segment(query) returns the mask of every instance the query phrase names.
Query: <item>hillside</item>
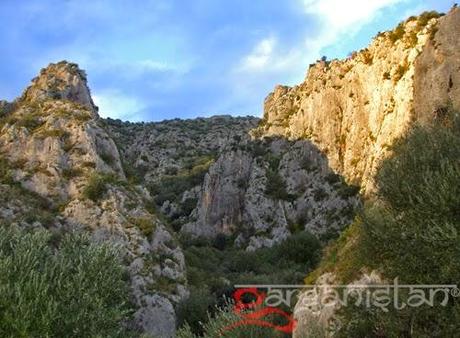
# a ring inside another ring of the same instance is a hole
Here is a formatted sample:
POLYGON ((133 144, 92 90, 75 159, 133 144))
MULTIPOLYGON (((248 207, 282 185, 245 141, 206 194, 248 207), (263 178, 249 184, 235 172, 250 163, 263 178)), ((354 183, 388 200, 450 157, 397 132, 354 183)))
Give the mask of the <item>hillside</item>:
MULTIPOLYGON (((85 72, 73 63, 63 61, 46 66, 14 102, 0 101, 0 223, 6 240, 0 243, 0 258, 9 276, 17 275, 27 282, 36 281, 27 274, 52 271, 43 278, 56 289, 43 292, 40 305, 32 296, 44 284, 9 285, 9 304, 21 304, 23 296, 31 302, 20 308, 24 317, 42 310, 42 304, 65 285, 69 303, 83 312, 115 309, 106 323, 61 332, 62 322, 32 322, 18 328, 7 312, 0 320, 0 336, 44 336, 47 329, 69 336, 94 336, 100 326, 102 336, 215 337, 220 326, 239 319, 227 311, 226 299, 232 296, 235 284, 258 283, 299 284, 303 282, 322 284, 380 284, 398 277, 405 283, 454 283, 458 281, 459 246, 456 234, 460 230, 458 190, 459 165, 460 57, 460 10, 454 7, 446 16, 431 12, 407 19, 392 31, 380 33, 369 46, 344 60, 320 61, 310 66, 304 82, 294 87, 278 86, 266 98, 263 118, 226 116, 145 123, 134 123, 101 118, 93 101, 85 72), (107 282, 77 285, 79 281, 49 283, 63 275, 86 276, 107 282), (23 253, 26 263, 32 254, 42 257, 16 273, 13 258, 20 262, 23 253), (119 291, 118 307, 110 303, 109 282, 119 291), (95 306, 88 298, 80 304, 72 289, 97 300, 95 306), (37 247, 31 255, 26 247, 32 244, 37 247), (89 253, 77 251, 79 242, 89 253)), ((331 336, 324 330, 337 315, 344 324, 336 334, 341 337, 451 337, 457 330, 458 303, 451 298, 447 309, 381 313, 359 308, 305 311, 300 306, 310 295, 303 293, 293 312, 298 324, 293 337, 331 336)), ((286 337, 269 329, 243 327, 234 332, 237 337, 286 337)), ((59 300, 51 300, 46 313, 58 314, 59 300)), ((92 320, 81 317, 78 323, 92 320)))
POLYGON ((372 190, 372 178, 378 165, 385 156, 394 140, 403 135, 414 122, 430 120, 433 114, 451 107, 456 110, 460 109, 460 94, 458 64, 460 41, 455 37, 460 28, 460 11, 454 8, 448 15, 439 17, 437 13, 428 12, 418 17, 409 18, 392 31, 378 34, 367 48, 353 54, 346 60, 321 61, 310 66, 305 82, 293 87, 279 86, 266 98, 263 122, 254 134, 267 136, 278 135, 291 139, 309 139, 328 157, 331 167, 346 177, 348 182, 361 185, 364 190, 372 190))

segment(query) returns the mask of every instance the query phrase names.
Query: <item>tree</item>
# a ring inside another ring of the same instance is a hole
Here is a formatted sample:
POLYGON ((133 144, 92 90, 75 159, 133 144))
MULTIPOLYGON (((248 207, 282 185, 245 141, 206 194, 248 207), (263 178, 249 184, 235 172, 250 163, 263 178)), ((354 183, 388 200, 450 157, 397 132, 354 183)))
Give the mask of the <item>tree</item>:
POLYGON ((125 272, 115 248, 107 244, 97 244, 90 241, 87 235, 72 233, 57 239, 49 230, 26 231, 15 227, 1 226, 0 234, 0 337, 110 337, 125 336, 122 323, 127 319, 130 312, 128 301, 128 287, 125 272))

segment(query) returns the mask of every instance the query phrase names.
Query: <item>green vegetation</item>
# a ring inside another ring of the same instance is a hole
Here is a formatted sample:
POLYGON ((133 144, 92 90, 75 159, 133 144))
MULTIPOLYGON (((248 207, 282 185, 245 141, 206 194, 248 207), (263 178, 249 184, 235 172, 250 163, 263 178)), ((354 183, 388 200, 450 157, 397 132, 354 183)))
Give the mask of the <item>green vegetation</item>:
POLYGON ((40 130, 38 136, 42 138, 52 137, 65 139, 69 137, 70 135, 69 133, 64 130, 60 129, 48 129, 46 130, 40 130))
MULTIPOLYGON (((401 284, 456 284, 460 279, 460 245, 458 235, 460 228, 460 187, 458 183, 460 175, 460 119, 458 114, 446 113, 432 126, 417 126, 405 138, 401 139, 392 147, 393 155, 382 163, 377 173, 377 200, 369 202, 362 214, 342 235, 339 240, 326 250, 325 258, 318 269, 306 279, 311 282, 325 271, 335 271, 340 282, 347 283, 357 278, 364 267, 368 270, 379 269, 389 281, 398 277, 401 284)), ((399 311, 391 307, 387 313, 375 308, 368 309, 349 305, 340 311, 345 324, 337 337, 455 337, 459 329, 460 307, 458 299, 451 298, 446 307, 407 307, 399 311)), ((400 296, 402 301, 409 296, 403 291, 400 296)))
POLYGON ((394 79, 393 79, 395 83, 399 81, 404 75, 407 71, 408 71, 409 67, 406 62, 405 64, 401 65, 398 65, 398 66, 394 75, 394 79))
POLYGON ((137 226, 146 237, 148 237, 152 235, 155 228, 155 225, 152 218, 144 217, 138 217, 136 218, 130 219, 131 222, 137 226))
POLYGON ((108 152, 104 151, 100 153, 99 154, 100 157, 106 164, 111 165, 115 163, 115 159, 114 155, 108 152))
POLYGON ((394 43, 399 40, 403 37, 405 33, 405 29, 404 22, 402 22, 398 24, 398 26, 392 31, 390 31, 388 36, 391 42, 394 43))
POLYGON ((63 178, 68 179, 68 180, 79 176, 83 175, 83 170, 80 168, 66 168, 68 169, 63 169, 62 174, 63 178))
MULTIPOLYGON (((178 316, 181 326, 188 322, 189 329, 195 334, 200 334, 209 329, 210 325, 216 328, 222 327, 222 317, 227 312, 218 310, 216 306, 225 308, 226 298, 231 297, 234 290, 233 285, 251 283, 286 283, 293 284, 301 282, 305 273, 311 270, 318 262, 322 246, 316 237, 306 232, 299 232, 290 237, 285 241, 271 248, 259 249, 253 252, 248 252, 222 243, 225 239, 221 238, 215 242, 214 247, 201 242, 189 243, 185 250, 185 255, 187 266, 187 276, 192 295, 179 306, 178 316), (204 327, 200 322, 206 323, 204 327), (207 312, 212 318, 208 318, 207 312)), ((229 238, 228 243, 233 242, 229 238)), ((245 333, 251 333, 246 329, 245 333)))
POLYGON ((364 64, 368 65, 372 65, 373 61, 373 56, 367 48, 366 48, 361 51, 361 53, 362 59, 364 64))
POLYGON ((178 202, 184 192, 202 183, 204 179, 205 175, 209 168, 214 162, 214 158, 211 156, 203 156, 198 158, 192 159, 186 162, 184 170, 180 171, 169 171, 169 174, 165 175, 157 184, 150 186, 150 190, 153 195, 155 195, 155 201, 157 205, 161 206, 166 200, 178 202))
POLYGON ((96 202, 101 199, 108 189, 107 184, 118 184, 118 181, 114 174, 109 174, 93 173, 89 178, 87 184, 82 193, 84 198, 86 198, 96 202))
POLYGON ((197 338, 201 337, 206 338, 213 338, 217 337, 228 338, 285 338, 289 337, 289 335, 276 331, 271 328, 267 328, 256 325, 244 325, 226 330, 224 330, 241 321, 241 318, 233 312, 232 305, 231 303, 222 308, 216 308, 214 312, 214 317, 208 317, 208 321, 199 325, 203 333, 201 336, 194 333, 193 328, 188 325, 186 325, 177 332, 176 337, 179 338, 197 338))
POLYGON ((31 114, 27 114, 21 118, 16 121, 16 126, 19 127, 23 127, 29 130, 29 131, 33 131, 42 125, 43 123, 40 118, 37 114, 29 113, 31 114))
POLYGON ((269 166, 266 170, 266 175, 267 179, 265 193, 275 199, 290 201, 294 201, 297 197, 287 192, 286 184, 280 174, 279 171, 280 158, 269 153, 270 154, 265 155, 265 158, 269 165, 269 166))
POLYGON ((0 301, 0 336, 5 337, 126 337, 122 323, 128 318, 130 311, 128 304, 128 288, 124 270, 115 249, 107 245, 97 245, 90 242, 87 236, 75 234, 69 234, 60 239, 47 230, 28 232, 13 227, 8 228, 3 225, 0 229, 0 301))
POLYGON ((430 20, 434 18, 438 18, 442 16, 443 14, 436 11, 426 11, 417 17, 417 26, 418 30, 420 30, 426 26, 430 20))

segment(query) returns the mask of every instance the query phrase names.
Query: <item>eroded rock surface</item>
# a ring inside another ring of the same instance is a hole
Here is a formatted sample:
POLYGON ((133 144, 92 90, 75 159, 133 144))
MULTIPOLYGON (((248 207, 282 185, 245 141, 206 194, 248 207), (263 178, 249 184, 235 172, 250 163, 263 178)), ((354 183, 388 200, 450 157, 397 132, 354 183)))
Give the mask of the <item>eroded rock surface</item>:
POLYGON ((394 140, 403 135, 414 122, 427 120, 434 114, 449 107, 460 110, 460 80, 459 73, 460 41, 458 34, 460 23, 460 10, 455 8, 448 14, 438 18, 423 17, 409 19, 393 31, 379 34, 368 47, 342 61, 334 60, 329 62, 321 61, 311 66, 304 82, 294 87, 279 86, 265 99, 265 110, 262 126, 253 134, 257 136, 279 135, 291 139, 309 139, 328 157, 331 167, 347 178, 348 182, 361 185, 364 191, 371 191, 373 186, 372 178, 378 165, 385 156, 394 140))

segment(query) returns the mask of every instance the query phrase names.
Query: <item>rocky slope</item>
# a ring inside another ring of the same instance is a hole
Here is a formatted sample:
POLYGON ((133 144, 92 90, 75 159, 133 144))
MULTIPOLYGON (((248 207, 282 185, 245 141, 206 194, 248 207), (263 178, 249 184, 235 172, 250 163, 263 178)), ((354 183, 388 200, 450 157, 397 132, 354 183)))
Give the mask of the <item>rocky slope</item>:
POLYGON ((3 104, 3 114, 0 128, 1 176, 1 195, 4 200, 0 212, 2 222, 31 227, 44 226, 59 232, 79 229, 91 232, 95 240, 115 242, 123 250, 130 275, 134 302, 138 307, 133 325, 146 332, 166 337, 172 336, 175 330, 175 317, 173 305, 187 295, 183 254, 170 230, 148 208, 151 198, 145 189, 127 183, 117 147, 106 131, 98 116, 87 86, 85 74, 76 65, 61 61, 43 70, 21 97, 11 104, 3 104))
MULTIPOLYGON (((344 175, 348 181, 360 184, 364 192, 371 198, 375 188, 374 177, 377 168, 388 155, 395 140, 406 135, 408 130, 417 123, 428 124, 447 118, 449 112, 460 110, 459 50, 460 10, 455 6, 447 15, 441 16, 431 13, 425 13, 418 17, 409 18, 392 31, 379 34, 368 48, 354 54, 348 59, 343 61, 319 62, 310 68, 305 82, 292 88, 279 86, 266 98, 264 120, 261 126, 253 134, 257 136, 280 135, 293 139, 309 139, 328 156, 332 168, 344 175)), ((316 322, 323 329, 333 329, 337 308, 326 307, 314 310, 302 305, 314 302, 308 292, 300 295, 294 314, 299 323, 293 337, 309 337, 316 322)), ((322 265, 328 267, 323 275, 314 274, 306 280, 323 286, 322 290, 327 290, 328 285, 344 282, 336 274, 345 267, 350 270, 354 260, 343 257, 353 256, 346 251, 355 250, 355 236, 344 236, 338 245, 340 252, 336 253, 341 258, 336 267, 326 263, 322 265)), ((356 279, 348 280, 349 285, 382 283, 381 272, 357 266, 356 279)))
MULTIPOLYGON (((178 240, 203 239, 209 243, 221 238, 246 251, 273 246, 295 233, 308 230, 325 242, 334 237, 351 222, 361 202, 357 194, 360 186, 365 193, 372 192, 374 170, 387 155, 394 140, 405 133, 414 122, 442 119, 447 110, 460 108, 459 48, 460 10, 454 9, 442 18, 432 13, 409 19, 392 31, 379 34, 369 47, 343 61, 319 62, 311 66, 304 82, 292 88, 279 86, 266 98, 264 118, 219 116, 192 120, 175 120, 156 123, 132 123, 99 118, 88 88, 85 73, 74 64, 62 62, 44 68, 23 95, 12 103, 0 101, 0 222, 7 224, 16 223, 24 227, 47 227, 58 233, 77 229, 91 232, 96 241, 111 241, 118 244, 125 255, 131 281, 133 298, 137 308, 132 326, 145 332, 163 337, 173 337, 176 325, 175 306, 188 295, 184 255, 178 240)), ((307 326, 311 319, 296 312, 296 317, 307 326)), ((333 280, 334 275, 327 275, 323 280, 333 280)), ((299 329, 296 334, 300 336, 305 333, 299 329)), ((320 320, 327 322, 327 313, 320 320)))
POLYGON ((392 31, 379 34, 367 48, 353 54, 346 60, 319 61, 311 66, 304 82, 294 87, 278 86, 266 99, 262 125, 253 134, 257 136, 279 135, 291 139, 309 139, 328 157, 331 167, 346 177, 348 182, 361 185, 364 191, 372 190, 372 178, 376 167, 386 155, 393 141, 404 133, 413 122, 427 120, 434 114, 442 113, 447 107, 460 108, 460 81, 458 64, 460 41, 457 37, 460 29, 460 10, 454 8, 449 14, 441 17, 434 13, 426 13, 419 17, 411 17, 392 31))
POLYGON ((260 122, 258 118, 218 116, 206 119, 182 120, 135 124, 99 118, 88 87, 85 73, 76 65, 63 61, 44 68, 20 98, 10 103, 2 101, 0 107, 0 187, 3 203, 0 209, 0 220, 6 224, 14 223, 24 227, 45 227, 53 230, 58 236, 64 232, 77 230, 91 232, 95 241, 111 241, 118 245, 124 254, 131 280, 133 299, 137 307, 132 326, 144 332, 165 337, 173 336, 176 328, 175 307, 188 295, 184 257, 177 238, 203 238, 210 243, 220 235, 245 250, 269 247, 284 240, 292 233, 308 230, 326 239, 336 235, 352 218, 359 203, 356 188, 348 185, 330 169, 326 157, 309 141, 292 142, 281 138, 254 140, 249 134, 260 122))
POLYGON ((347 185, 329 168, 327 160, 309 141, 290 142, 281 138, 252 140, 248 133, 260 122, 254 118, 234 118, 222 116, 188 121, 179 120, 145 124, 131 124, 111 120, 105 121, 116 142, 120 146, 126 166, 142 176, 137 178, 144 182, 154 196, 158 208, 168 219, 176 230, 187 236, 215 239, 219 234, 234 238, 235 243, 249 250, 270 246, 281 241, 294 232, 304 230, 325 236, 333 236, 350 221, 360 203, 356 197, 357 189, 347 185))

